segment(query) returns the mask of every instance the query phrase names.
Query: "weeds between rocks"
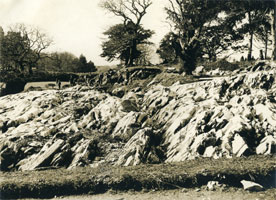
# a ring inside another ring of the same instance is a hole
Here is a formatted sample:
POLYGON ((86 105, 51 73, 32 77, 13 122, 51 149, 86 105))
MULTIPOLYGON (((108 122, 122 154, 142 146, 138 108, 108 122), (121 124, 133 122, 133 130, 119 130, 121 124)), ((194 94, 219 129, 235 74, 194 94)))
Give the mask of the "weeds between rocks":
POLYGON ((23 198, 32 197, 47 198, 64 195, 93 194, 102 193, 111 190, 119 191, 134 190, 138 191, 151 189, 160 190, 165 189, 188 188, 200 187, 207 184, 210 181, 217 181, 228 186, 235 187, 242 187, 240 180, 250 180, 255 181, 263 185, 265 189, 275 188, 275 179, 276 173, 275 156, 250 156, 252 157, 244 158, 220 159, 216 160, 207 158, 203 158, 184 162, 163 164, 131 166, 127 167, 103 166, 96 168, 84 167, 71 170, 62 169, 39 171, 9 172, 4 173, 0 172, 1 183, 0 184, 0 193, 3 198, 23 198))

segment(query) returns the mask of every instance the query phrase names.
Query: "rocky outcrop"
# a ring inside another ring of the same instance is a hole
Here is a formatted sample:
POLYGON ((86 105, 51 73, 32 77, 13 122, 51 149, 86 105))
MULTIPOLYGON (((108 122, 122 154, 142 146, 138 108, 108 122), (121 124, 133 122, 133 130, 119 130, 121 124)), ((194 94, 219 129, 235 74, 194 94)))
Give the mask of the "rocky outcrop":
POLYGON ((55 155, 59 149, 63 146, 64 142, 63 140, 59 139, 52 144, 51 145, 51 141, 47 142, 43 147, 39 153, 32 156, 27 160, 23 160, 17 165, 20 165, 19 169, 22 170, 31 170, 35 169, 44 165, 47 165, 52 156, 55 155))
POLYGON ((114 96, 94 90, 86 86, 77 86, 60 90, 31 91, 14 95, 8 95, 0 98, 0 160, 1 170, 31 170, 51 166, 72 168, 85 165, 98 166, 102 164, 121 165, 136 165, 142 163, 174 162, 201 157, 208 157, 217 158, 221 157, 246 156, 253 154, 274 154, 276 145, 276 85, 275 81, 276 62, 260 63, 252 66, 226 77, 214 77, 203 81, 186 84, 176 83, 169 87, 149 83, 148 88, 135 88, 125 94, 125 92, 114 91, 114 96))
POLYGON ((140 130, 125 144, 121 152, 120 153, 118 160, 116 163, 118 165, 128 166, 131 165, 137 165, 143 163, 158 163, 161 161, 158 155, 157 154, 154 144, 155 136, 154 138, 154 134, 153 129, 148 127, 140 130))
MULTIPOLYGON (((176 96, 163 107, 158 109, 158 114, 153 115, 159 123, 163 119, 165 129, 164 140, 164 144, 168 146, 166 152, 167 162, 179 161, 202 156, 218 158, 224 156, 228 157, 254 154, 257 152, 269 152, 268 154, 275 153, 275 147, 274 143, 276 115, 275 104, 275 71, 265 70, 257 71, 249 73, 242 73, 224 78, 216 78, 212 81, 200 82, 183 85, 175 85, 169 88, 162 87, 158 87, 157 91, 152 90, 146 95, 149 100, 154 99, 153 102, 148 103, 149 107, 154 107, 157 102, 170 97, 170 92, 176 96), (269 147, 268 143, 274 147, 269 147), (266 137, 270 137, 267 141, 266 137), (267 148, 262 146, 268 146, 267 148)), ((269 63, 270 67, 275 69, 275 63, 269 63)))

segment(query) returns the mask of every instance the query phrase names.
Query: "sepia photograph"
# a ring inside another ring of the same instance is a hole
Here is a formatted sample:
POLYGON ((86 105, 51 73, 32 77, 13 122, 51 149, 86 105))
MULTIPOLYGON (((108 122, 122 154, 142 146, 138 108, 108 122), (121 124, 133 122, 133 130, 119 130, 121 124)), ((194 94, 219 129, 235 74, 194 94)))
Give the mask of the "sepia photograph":
POLYGON ((56 200, 276 200, 276 0, 0 0, 0 200, 12 199, 27 200, 49 199, 56 200))

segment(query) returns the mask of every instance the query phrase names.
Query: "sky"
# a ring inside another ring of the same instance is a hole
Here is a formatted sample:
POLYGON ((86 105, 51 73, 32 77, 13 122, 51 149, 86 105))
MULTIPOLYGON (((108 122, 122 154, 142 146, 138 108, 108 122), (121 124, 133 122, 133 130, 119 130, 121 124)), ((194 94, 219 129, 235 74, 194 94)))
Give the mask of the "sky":
MULTIPOLYGON (((6 33, 9 27, 14 25, 17 23, 22 23, 36 27, 47 34, 55 42, 46 50, 49 52, 63 52, 65 51, 70 52, 79 57, 81 53, 89 60, 93 61, 96 66, 109 65, 113 65, 118 63, 118 61, 110 63, 100 56, 102 52, 101 44, 104 40, 103 32, 104 32, 111 26, 122 22, 120 17, 117 17, 98 6, 101 0, 0 0, 0 27, 1 25, 6 33)), ((148 8, 147 13, 142 20, 142 25, 146 28, 156 31, 150 41, 154 43, 156 49, 164 35, 170 31, 170 27, 166 20, 166 14, 164 10, 167 0, 152 0, 153 4, 148 8)), ((238 60, 242 55, 246 57, 246 51, 244 54, 237 53, 232 56, 234 59, 238 60)), ((152 62, 157 64, 159 61, 158 55, 154 54, 152 62)), ((259 55, 259 51, 256 47, 253 54, 256 59, 259 55)), ((254 43, 254 45, 260 47, 259 43, 254 43)))
MULTIPOLYGON (((101 44, 104 40, 103 32, 111 26, 121 22, 121 18, 115 16, 99 7, 99 2, 102 0, 0 0, 0 27, 1 25, 6 33, 9 27, 17 23, 22 23, 36 27, 53 39, 53 46, 49 47, 48 52, 60 51, 58 52, 67 51, 79 56, 81 54, 85 55, 87 59, 93 61, 97 66, 115 64, 114 62, 110 63, 100 56, 102 52, 101 44)), ((148 9, 147 13, 142 20, 144 27, 155 31, 155 35, 150 40, 155 43, 155 46, 158 47, 159 42, 170 29, 169 25, 165 22, 166 16, 163 9, 166 1, 162 0, 153 0, 153 4, 148 9)))

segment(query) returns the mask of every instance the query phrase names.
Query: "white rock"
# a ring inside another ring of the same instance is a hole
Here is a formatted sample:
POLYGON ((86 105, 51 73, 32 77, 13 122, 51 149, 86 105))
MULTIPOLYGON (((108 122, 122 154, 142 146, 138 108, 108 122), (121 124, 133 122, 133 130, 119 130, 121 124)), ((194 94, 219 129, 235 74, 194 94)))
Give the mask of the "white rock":
POLYGON ((255 191, 261 191, 263 190, 263 186, 257 183, 250 181, 242 180, 241 182, 243 186, 244 190, 255 191))
POLYGON ((246 144, 244 140, 240 135, 236 134, 235 133, 234 139, 232 143, 233 154, 237 156, 238 157, 242 156, 244 152, 248 149, 248 145, 246 144))
POLYGON ((196 67, 196 68, 193 73, 194 75, 198 75, 198 76, 203 74, 204 70, 204 66, 200 66, 196 67))
POLYGON ((131 137, 136 132, 131 126, 135 123, 138 116, 138 113, 132 111, 128 113, 125 116, 119 120, 112 134, 113 137, 127 137, 128 139, 129 135, 131 137))
POLYGON ((23 171, 28 170, 33 170, 38 167, 41 167, 47 159, 53 155, 61 148, 64 143, 64 141, 60 139, 59 139, 52 144, 48 143, 45 144, 41 150, 36 156, 32 157, 33 159, 30 160, 24 164, 19 167, 19 169, 23 171))
POLYGON ((146 152, 145 151, 146 148, 149 148, 150 136, 151 132, 152 132, 151 128, 146 128, 139 131, 126 143, 116 164, 117 165, 129 166, 130 165, 137 165, 141 163, 142 163, 143 160, 146 152))
POLYGON ((221 187, 221 183, 220 185, 218 181, 209 181, 207 184, 207 185, 206 189, 210 191, 213 191, 220 187, 221 187))
POLYGON ((256 153, 259 154, 267 155, 269 154, 276 153, 272 151, 272 149, 276 150, 276 136, 269 135, 262 139, 260 143, 256 149, 256 153))
POLYGON ((213 157, 215 154, 217 147, 210 146, 206 148, 204 153, 203 156, 206 157, 213 157))

